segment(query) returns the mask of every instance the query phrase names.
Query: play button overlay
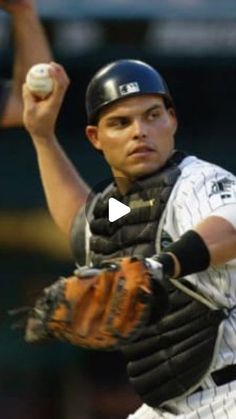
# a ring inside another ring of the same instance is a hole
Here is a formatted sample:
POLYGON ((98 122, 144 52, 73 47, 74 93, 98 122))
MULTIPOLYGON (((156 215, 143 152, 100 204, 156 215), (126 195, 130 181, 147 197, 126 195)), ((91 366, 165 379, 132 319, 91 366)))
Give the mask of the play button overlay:
POLYGON ((111 222, 113 222, 123 217, 129 213, 130 213, 131 209, 130 207, 124 204, 118 200, 112 197, 110 197, 108 203, 108 220, 111 222))
POLYGON ((103 180, 98 182, 91 187, 91 192, 88 197, 85 207, 82 212, 78 214, 74 227, 75 237, 79 238, 79 234, 76 228, 76 222, 83 227, 84 220, 86 217, 86 224, 90 231, 91 235, 89 238, 92 247, 93 240, 106 240, 107 236, 111 242, 111 247, 115 251, 121 240, 124 246, 129 243, 130 238, 124 231, 126 223, 134 226, 133 230, 137 237, 142 236, 141 241, 143 240, 143 234, 147 234, 147 223, 151 220, 155 219, 155 210, 157 199, 153 198, 148 195, 146 185, 145 186, 137 181, 131 183, 133 188, 129 189, 130 184, 123 178, 114 178, 108 177, 103 180), (122 195, 121 190, 127 190, 128 192, 122 195), (137 228, 134 227, 137 223, 137 228))

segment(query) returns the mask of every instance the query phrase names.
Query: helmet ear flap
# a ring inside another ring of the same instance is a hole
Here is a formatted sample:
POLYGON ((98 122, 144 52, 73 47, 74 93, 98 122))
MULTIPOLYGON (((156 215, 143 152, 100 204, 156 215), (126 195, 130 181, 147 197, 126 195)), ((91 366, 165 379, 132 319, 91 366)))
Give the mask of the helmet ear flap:
POLYGON ((124 59, 107 64, 98 71, 91 80, 87 88, 86 95, 86 108, 88 123, 91 124, 96 125, 98 121, 100 112, 107 106, 117 101, 126 97, 148 94, 159 94, 163 97, 167 108, 174 107, 172 98, 166 83, 160 74, 152 67, 146 63, 138 60, 124 59))

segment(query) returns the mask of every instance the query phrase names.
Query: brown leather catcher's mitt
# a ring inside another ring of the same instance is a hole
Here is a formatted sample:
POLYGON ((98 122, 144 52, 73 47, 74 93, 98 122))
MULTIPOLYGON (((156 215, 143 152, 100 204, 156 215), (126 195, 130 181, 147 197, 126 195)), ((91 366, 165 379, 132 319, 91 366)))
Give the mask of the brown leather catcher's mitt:
POLYGON ((25 336, 26 342, 37 342, 49 337, 54 337, 78 346, 95 349, 115 349, 136 338, 148 322, 150 318, 151 308, 154 300, 152 276, 144 260, 126 257, 125 258, 104 263, 99 270, 89 268, 76 272, 76 275, 66 278, 61 278, 44 290, 42 294, 31 311, 27 323, 25 336))

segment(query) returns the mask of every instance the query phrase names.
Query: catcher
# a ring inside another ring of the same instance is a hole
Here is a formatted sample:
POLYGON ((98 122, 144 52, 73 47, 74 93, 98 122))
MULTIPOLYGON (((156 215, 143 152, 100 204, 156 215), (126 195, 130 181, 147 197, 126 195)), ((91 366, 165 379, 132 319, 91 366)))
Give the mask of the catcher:
POLYGON ((36 101, 24 85, 24 123, 31 136, 37 154, 40 172, 49 208, 55 221, 70 238, 78 268, 71 277, 59 279, 42 293, 30 314, 26 329, 26 340, 32 342, 51 337, 65 340, 71 344, 95 349, 122 350, 127 362, 127 373, 130 381, 143 401, 143 406, 128 418, 160 419, 236 418, 236 369, 235 365, 236 349, 235 331, 236 283, 236 180, 233 174, 218 166, 175 150, 174 139, 177 128, 177 119, 173 99, 163 78, 153 67, 141 61, 125 59, 108 64, 96 73, 87 88, 86 103, 88 122, 86 133, 88 139, 96 149, 102 152, 115 179, 102 193, 96 194, 87 206, 87 217, 85 213, 86 199, 91 190, 81 178, 59 144, 54 132, 57 117, 69 80, 63 68, 57 64, 53 65, 52 73, 56 87, 52 95, 44 101, 36 101), (109 200, 112 196, 131 208, 130 214, 111 223, 107 217, 109 200))

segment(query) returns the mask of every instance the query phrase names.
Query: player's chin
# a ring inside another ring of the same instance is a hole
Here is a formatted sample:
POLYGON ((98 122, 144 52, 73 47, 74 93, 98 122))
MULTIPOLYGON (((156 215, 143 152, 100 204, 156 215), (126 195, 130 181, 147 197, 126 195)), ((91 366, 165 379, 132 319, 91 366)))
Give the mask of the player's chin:
POLYGON ((129 171, 130 177, 135 178, 139 178, 147 176, 152 174, 158 170, 162 167, 162 164, 158 164, 157 162, 143 161, 141 162, 137 163, 136 164, 129 167, 129 171))

